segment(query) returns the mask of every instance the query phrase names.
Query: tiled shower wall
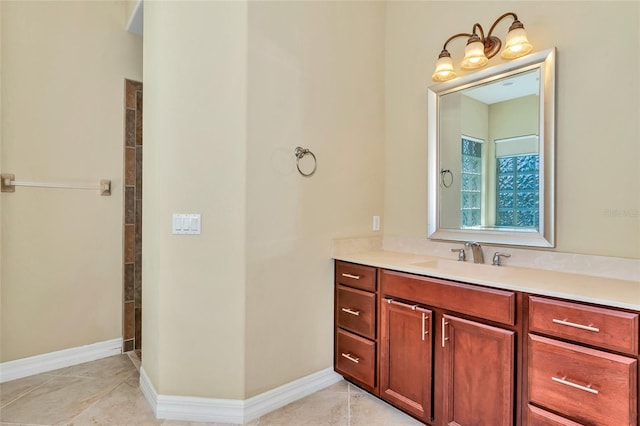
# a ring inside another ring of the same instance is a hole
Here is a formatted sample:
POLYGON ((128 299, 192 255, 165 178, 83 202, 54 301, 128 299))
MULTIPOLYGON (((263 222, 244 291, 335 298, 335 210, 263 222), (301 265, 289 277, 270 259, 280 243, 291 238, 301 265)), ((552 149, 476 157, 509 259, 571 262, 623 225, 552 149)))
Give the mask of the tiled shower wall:
POLYGON ((142 260, 142 115, 142 83, 125 79, 125 126, 124 159, 124 246, 123 254, 124 272, 123 340, 123 352, 141 351, 141 312, 142 278, 141 274, 142 260))

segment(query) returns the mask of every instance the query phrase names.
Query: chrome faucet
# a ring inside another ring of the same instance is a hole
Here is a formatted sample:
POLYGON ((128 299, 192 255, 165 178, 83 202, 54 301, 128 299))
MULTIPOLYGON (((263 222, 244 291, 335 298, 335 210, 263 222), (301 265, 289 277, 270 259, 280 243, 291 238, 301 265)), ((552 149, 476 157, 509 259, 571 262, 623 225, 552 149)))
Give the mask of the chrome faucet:
POLYGON ((459 261, 463 261, 463 263, 466 259, 465 250, 465 248, 461 248, 457 249, 458 248, 452 248, 451 251, 457 253, 458 253, 457 260, 459 261))
POLYGON ((484 258, 482 248, 479 242, 466 242, 464 247, 471 247, 473 256, 474 263, 479 264, 483 264, 484 262, 484 258))
POLYGON ((493 258, 493 262, 491 263, 495 266, 500 266, 501 264, 500 258, 503 257, 509 258, 512 255, 505 253, 495 252, 493 258))

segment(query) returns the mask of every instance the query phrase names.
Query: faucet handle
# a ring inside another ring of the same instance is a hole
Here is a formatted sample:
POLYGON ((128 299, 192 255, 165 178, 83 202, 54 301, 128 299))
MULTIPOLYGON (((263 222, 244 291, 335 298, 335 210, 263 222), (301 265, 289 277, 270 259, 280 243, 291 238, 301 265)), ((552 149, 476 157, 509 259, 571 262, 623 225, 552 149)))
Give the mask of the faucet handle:
POLYGON ((500 266, 501 264, 500 258, 503 257, 509 258, 512 255, 505 253, 495 252, 493 258, 493 260, 492 265, 496 266, 500 266))
POLYGON ((465 261, 466 259, 465 249, 463 248, 452 248, 451 251, 453 252, 457 252, 458 254, 458 261, 465 261))

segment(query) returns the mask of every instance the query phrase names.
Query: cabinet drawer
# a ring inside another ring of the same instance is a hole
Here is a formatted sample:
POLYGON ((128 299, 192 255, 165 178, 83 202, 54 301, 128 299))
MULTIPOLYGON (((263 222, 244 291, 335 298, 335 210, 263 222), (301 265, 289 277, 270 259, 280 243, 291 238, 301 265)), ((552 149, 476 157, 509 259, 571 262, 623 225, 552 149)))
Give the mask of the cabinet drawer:
POLYGON ((528 413, 527 417, 529 426, 583 426, 583 425, 554 414, 547 411, 531 405, 528 405, 528 413))
POLYGON ((529 326, 531 331, 535 331, 583 343, 634 355, 638 353, 638 314, 590 306, 577 303, 559 301, 532 296, 529 299, 529 326))
POLYGON ((375 386, 375 343, 371 341, 340 329, 336 329, 336 337, 335 368, 337 372, 360 382, 367 387, 372 388, 375 386))
POLYGON ((337 286, 336 305, 336 322, 338 326, 372 339, 375 337, 375 293, 371 293, 340 285, 337 286))
POLYGON ((528 386, 529 398, 531 402, 590 425, 618 426, 627 425, 636 425, 637 397, 637 360, 630 358, 530 334, 528 341, 528 386))
POLYGON ((336 284, 340 284, 369 291, 376 291, 376 268, 344 262, 337 260, 335 266, 336 272, 335 280, 336 284))
POLYGON ((499 290, 464 284, 431 278, 412 275, 398 272, 383 270, 381 274, 382 297, 399 298, 412 301, 429 306, 435 306, 484 319, 511 325, 515 325, 515 292, 499 290))

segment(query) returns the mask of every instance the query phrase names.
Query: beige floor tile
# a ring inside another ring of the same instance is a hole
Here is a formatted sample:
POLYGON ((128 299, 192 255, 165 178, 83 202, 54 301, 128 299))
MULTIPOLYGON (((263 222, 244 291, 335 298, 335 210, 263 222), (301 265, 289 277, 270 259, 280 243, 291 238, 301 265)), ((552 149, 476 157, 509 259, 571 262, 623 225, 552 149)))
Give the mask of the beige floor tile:
POLYGON ((352 394, 367 394, 367 391, 366 391, 355 385, 345 381, 342 382, 346 384, 347 384, 349 391, 352 394))
POLYGON ((342 392, 324 391, 320 391, 300 400, 287 405, 271 413, 265 415, 258 419, 256 424, 260 426, 311 425, 315 426, 326 425, 348 425, 348 393, 342 392))
POLYGON ((122 353, 121 355, 113 356, 94 361, 56 370, 46 373, 47 375, 62 376, 84 377, 101 378, 122 378, 129 375, 133 372, 137 371, 128 355, 122 353))
POLYGON ((47 425, 70 421, 95 402, 115 388, 119 382, 113 379, 55 376, 51 376, 51 380, 3 407, 0 413, 0 421, 12 423, 26 423, 47 425))
MULTIPOLYGON (((165 420, 160 426, 238 426, 237 424, 223 423, 196 422, 180 421, 170 420, 165 420)), ((258 423, 251 422, 244 425, 245 426, 254 426, 258 423)))
POLYGON ((161 425, 164 421, 156 419, 154 414, 137 385, 128 381, 123 382, 106 395, 85 410, 71 421, 69 425, 79 426, 88 425, 161 425))
MULTIPOLYGON (((152 411, 139 388, 139 373, 128 356, 124 354, 2 384, 0 390, 2 409, 0 413, 0 426, 65 424, 77 426, 100 425, 171 426, 233 426, 225 423, 190 422, 155 419, 152 411)), ((340 381, 322 390, 290 404, 251 422, 245 426, 402 426, 422 424, 346 381, 340 381)))
POLYGON ((11 381, 0 384, 0 407, 5 405, 24 395, 47 382, 47 381, 51 380, 51 377, 41 374, 11 381))
POLYGON ((422 423, 407 415, 381 400, 366 393, 357 393, 351 395, 350 402, 350 426, 392 426, 421 425, 422 423))
POLYGON ((346 393, 350 391, 350 387, 354 386, 352 385, 351 385, 347 382, 343 380, 340 381, 335 383, 325 388, 318 392, 329 392, 346 393))

